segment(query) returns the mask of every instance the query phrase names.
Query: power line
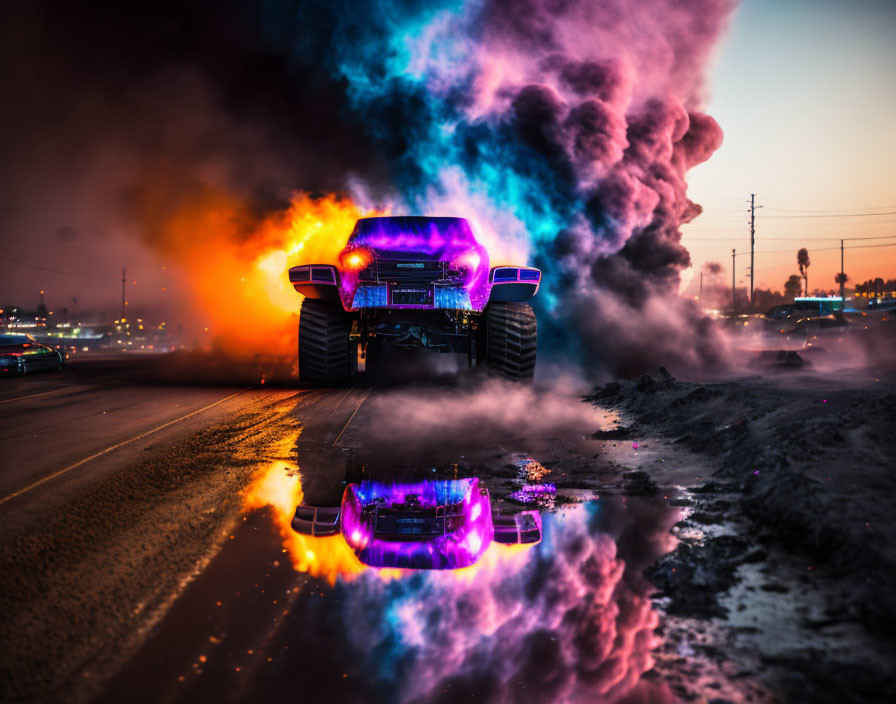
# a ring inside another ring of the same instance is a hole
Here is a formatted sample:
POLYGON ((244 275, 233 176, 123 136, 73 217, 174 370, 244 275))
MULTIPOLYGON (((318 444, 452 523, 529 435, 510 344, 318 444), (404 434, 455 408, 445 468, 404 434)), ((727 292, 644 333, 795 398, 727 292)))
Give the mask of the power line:
POLYGON ((896 209, 896 205, 887 205, 885 206, 869 206, 858 208, 848 208, 831 210, 811 209, 802 209, 780 208, 771 206, 767 206, 768 210, 776 212, 794 213, 805 215, 851 215, 860 214, 863 212, 878 210, 892 210, 896 209))
POLYGON ((771 215, 765 216, 765 219, 790 219, 813 218, 840 218, 863 217, 878 217, 888 215, 896 215, 896 210, 891 211, 886 211, 875 213, 868 212, 845 214, 836 214, 832 213, 812 215, 811 214, 801 215, 771 215))
POLYGON ((870 210, 888 208, 896 208, 896 205, 888 205, 886 201, 882 202, 873 202, 831 198, 827 197, 822 198, 802 199, 770 196, 763 201, 771 207, 800 209, 805 210, 870 210))
MULTIPOLYGON (((846 221, 826 220, 812 221, 810 232, 827 233, 828 237, 833 232, 844 232, 848 227, 850 231, 858 230, 857 225, 861 225, 861 230, 876 233, 896 231, 896 218, 886 221, 877 222, 871 221, 846 221)), ((686 223, 681 226, 682 231, 696 233, 732 233, 743 232, 743 228, 726 222, 713 225, 711 221, 706 221, 698 226, 694 226, 686 223)), ((785 234, 789 232, 796 232, 798 236, 811 237, 807 232, 808 223, 786 223, 790 226, 798 226, 799 230, 782 227, 783 223, 774 223, 762 221, 768 231, 772 233, 785 234)))
MULTIPOLYGON (((888 244, 864 245, 855 245, 848 247, 848 249, 871 248, 888 247, 892 247, 896 246, 896 243, 892 243, 888 244)), ((792 249, 786 249, 784 250, 761 250, 756 252, 756 254, 787 253, 795 251, 792 249)), ((839 246, 835 247, 813 248, 810 252, 828 251, 839 250, 839 246)), ((736 253, 736 256, 742 256, 749 253, 746 252, 736 253)))
MULTIPOLYGON (((896 235, 890 235, 888 236, 870 236, 866 237, 862 236, 850 237, 807 237, 803 236, 793 237, 756 237, 756 240, 765 241, 785 241, 802 242, 825 241, 838 241, 842 240, 851 241, 860 241, 877 240, 896 239, 896 235)), ((682 235, 683 241, 686 237, 688 241, 715 241, 719 242, 742 241, 744 237, 714 238, 696 238, 688 237, 686 233, 682 235)))
MULTIPOLYGON (((748 211, 745 215, 714 214, 705 212, 690 222, 706 226, 711 226, 717 223, 719 227, 731 227, 744 220, 749 221, 748 211)), ((763 223, 768 219, 812 219, 812 227, 829 226, 843 227, 845 221, 840 218, 852 216, 807 216, 762 216, 763 223)), ((864 227, 886 225, 896 222, 896 218, 884 213, 880 214, 886 218, 874 220, 859 220, 855 222, 862 222, 864 227)), ((778 226, 783 226, 783 223, 774 223, 778 226)), ((773 223, 767 223, 770 227, 773 223)))
MULTIPOLYGON (((870 248, 891 247, 896 246, 896 243, 891 243, 889 244, 860 245, 855 245, 848 247, 849 249, 870 248)), ((816 248, 811 251, 821 251, 836 250, 840 247, 830 247, 828 248, 816 248)))
MULTIPOLYGON (((788 198, 780 199, 769 197, 764 199, 767 208, 776 211, 802 213, 807 212, 830 213, 896 209, 896 203, 880 204, 873 204, 853 202, 849 203, 836 203, 827 199, 823 202, 817 201, 801 201, 788 198)), ((703 205, 726 207, 742 206, 743 199, 718 200, 697 198, 694 202, 703 205)))
POLYGON ((106 274, 89 274, 82 272, 77 272, 55 269, 3 256, 0 256, 0 260, 9 262, 49 272, 59 274, 78 276, 85 278, 105 278, 118 280, 118 277, 106 274))
POLYGON ((863 240, 873 240, 896 239, 896 235, 891 235, 887 236, 872 236, 834 237, 803 237, 785 238, 763 237, 757 239, 767 240, 788 241, 837 241, 844 240, 848 241, 863 240))

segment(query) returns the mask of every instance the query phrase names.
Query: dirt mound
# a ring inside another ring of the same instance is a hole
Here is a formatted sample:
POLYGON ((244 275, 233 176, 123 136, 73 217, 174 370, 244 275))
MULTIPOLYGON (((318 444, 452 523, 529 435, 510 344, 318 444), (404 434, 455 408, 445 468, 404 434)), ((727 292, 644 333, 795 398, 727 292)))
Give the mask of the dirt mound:
MULTIPOLYGON (((896 425, 896 384, 893 380, 850 383, 815 376, 781 381, 758 377, 706 384, 677 381, 663 368, 657 375, 610 383, 596 389, 587 400, 622 411, 626 423, 635 423, 641 433, 655 433, 714 460, 713 479, 694 491, 709 494, 735 490, 739 508, 752 522, 762 542, 801 552, 813 562, 846 576, 853 584, 850 598, 866 627, 879 632, 896 635, 896 575, 896 531, 891 520, 892 497, 896 491, 896 438, 892 430, 896 425)), ((684 572, 672 575, 660 565, 654 573, 655 583, 670 594, 690 588, 707 564, 723 572, 730 563, 711 543, 694 550, 682 547, 669 558, 684 572)), ((718 589, 725 589, 725 578, 716 579, 718 589)), ((702 599, 689 594, 681 603, 702 599)))

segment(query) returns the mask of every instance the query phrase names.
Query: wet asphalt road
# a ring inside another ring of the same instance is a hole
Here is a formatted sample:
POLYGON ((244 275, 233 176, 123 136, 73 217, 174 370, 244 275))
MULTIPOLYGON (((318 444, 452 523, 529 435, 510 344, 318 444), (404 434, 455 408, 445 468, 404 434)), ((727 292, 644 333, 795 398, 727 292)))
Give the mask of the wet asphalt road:
POLYGON ((224 531, 240 516, 239 491, 249 480, 258 455, 282 436, 283 400, 302 396, 302 391, 241 383, 195 384, 184 378, 179 384, 157 373, 166 361, 160 357, 80 357, 61 371, 0 380, 0 635, 6 644, 0 657, 0 701, 87 700, 97 687, 71 681, 89 663, 105 674, 119 667, 129 644, 136 648, 141 628, 159 617, 186 581, 217 552, 224 531))
POLYGON ((121 371, 105 377, 100 359, 84 364, 75 364, 62 371, 0 380, 0 444, 4 448, 0 475, 0 505, 5 510, 19 510, 25 505, 44 502, 49 494, 54 496, 77 482, 100 475, 109 468, 132 462, 153 447, 172 443, 231 414, 247 400, 262 392, 247 388, 157 386, 130 382, 121 371))
MULTIPOLYGON (((637 430, 612 431, 619 417, 583 402, 575 389, 532 389, 458 375, 419 377, 414 382, 364 379, 345 389, 305 389, 291 382, 260 384, 256 372, 201 380, 188 373, 160 373, 167 359, 82 359, 59 374, 0 380, 0 701, 142 702, 367 701, 649 702, 698 701, 782 701, 769 682, 799 700, 818 673, 801 660, 827 648, 838 657, 856 644, 869 701, 893 701, 878 695, 887 651, 863 634, 837 630, 822 606, 840 597, 823 581, 808 590, 804 558, 779 551, 742 569, 743 581, 726 598, 728 619, 676 616, 645 579, 644 570, 675 548, 751 534, 753 529, 729 509, 735 496, 711 494, 704 500, 688 488, 706 481, 707 464, 681 447, 637 430), (538 545, 514 550, 493 544, 474 567, 466 570, 378 570, 360 565, 342 535, 316 539, 296 534, 289 525, 297 502, 337 506, 347 482, 363 477, 405 483, 427 478, 477 477, 489 490, 493 514, 520 511, 514 495, 527 481, 556 483, 557 493, 542 507, 543 539, 538 545), (624 479, 646 468, 656 487, 624 479), (769 636, 783 655, 762 654, 769 636), (720 516, 691 508, 700 500, 720 516)), ((832 695, 814 701, 848 701, 849 678, 839 678, 832 695)))
POLYGON ((545 393, 442 376, 411 384, 361 382, 347 389, 318 389, 158 380, 158 359, 80 360, 61 373, 6 380, 0 390, 3 454, 0 476, 0 639, 11 645, 0 658, 0 701, 332 701, 581 700, 638 702, 674 700, 664 685, 643 676, 651 667, 658 615, 641 571, 673 545, 669 529, 681 515, 669 496, 599 498, 604 482, 619 484, 608 442, 590 437, 602 421, 575 393, 545 393), (340 536, 315 540, 296 535, 288 526, 297 502, 337 504, 351 472, 386 481, 475 476, 489 488, 493 512, 519 511, 508 497, 521 486, 519 461, 530 456, 545 464, 558 488, 557 512, 544 513, 544 540, 521 551, 495 545, 468 571, 380 571, 360 566, 340 536))
MULTIPOLYGON (((288 519, 300 494, 295 483, 288 497, 263 497, 250 511, 244 501, 258 475, 294 481, 300 463, 305 501, 339 501, 349 465, 385 478, 397 466, 404 481, 412 474, 447 467, 464 475, 483 474, 497 506, 515 485, 514 458, 534 453, 543 458, 577 455, 577 443, 595 425, 590 415, 578 425, 559 411, 555 425, 531 413, 532 398, 504 399, 502 391, 468 394, 463 380, 426 380, 410 389, 387 382, 342 389, 297 389, 295 385, 201 384, 158 378, 159 358, 79 359, 61 372, 4 380, 0 392, 0 439, 4 448, 0 478, 0 545, 2 553, 1 637, 15 644, 0 659, 0 700, 255 701, 259 692, 283 697, 308 678, 315 678, 305 699, 313 701, 352 692, 350 699, 390 701, 401 697, 370 661, 355 668, 351 659, 365 643, 348 630, 329 643, 343 654, 332 658, 316 644, 329 635, 318 605, 333 619, 348 618, 341 606, 386 583, 375 571, 338 563, 346 548, 329 543, 297 546, 289 535, 288 519), (538 419, 534 426, 515 423, 523 415, 538 419)), ((409 581, 406 575, 394 583, 413 605, 433 604, 433 595, 413 592, 422 583, 450 600, 459 598, 457 576, 429 573, 409 581)), ((501 583, 505 571, 493 556, 466 601, 499 599, 503 590, 522 588, 501 583)), ((646 653, 639 648, 625 677, 637 681, 646 653)), ((573 533, 588 532, 588 513, 580 511, 571 522, 573 533)), ((650 530, 666 535, 665 506, 650 530)), ((646 600, 627 586, 625 592, 644 612, 646 600)), ((615 565, 608 542, 599 553, 606 565, 615 565)), ((646 611, 635 625, 635 631, 653 622, 646 611)), ((572 396, 573 420, 582 404, 572 396)))

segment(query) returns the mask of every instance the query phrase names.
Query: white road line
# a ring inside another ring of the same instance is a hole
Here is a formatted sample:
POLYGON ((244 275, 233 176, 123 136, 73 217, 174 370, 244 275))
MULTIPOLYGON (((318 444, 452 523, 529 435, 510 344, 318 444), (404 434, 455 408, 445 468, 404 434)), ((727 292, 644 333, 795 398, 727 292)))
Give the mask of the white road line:
POLYGON ((370 388, 361 399, 358 404, 355 410, 346 423, 333 443, 332 447, 335 447, 338 442, 359 410, 362 405, 366 400, 370 394, 373 388, 370 388))
POLYGON ((44 483, 72 470, 90 461, 170 426, 181 421, 196 415, 235 397, 254 387, 254 385, 245 388, 237 392, 183 416, 165 423, 141 434, 107 448, 75 463, 44 477, 29 485, 7 496, 0 499, 0 505, 29 491, 44 483))
POLYGON ((63 387, 65 388, 55 389, 50 391, 28 395, 14 398, 10 399, 0 400, 0 404, 5 403, 22 400, 47 395, 52 393, 56 393, 62 391, 68 390, 69 387, 63 387))

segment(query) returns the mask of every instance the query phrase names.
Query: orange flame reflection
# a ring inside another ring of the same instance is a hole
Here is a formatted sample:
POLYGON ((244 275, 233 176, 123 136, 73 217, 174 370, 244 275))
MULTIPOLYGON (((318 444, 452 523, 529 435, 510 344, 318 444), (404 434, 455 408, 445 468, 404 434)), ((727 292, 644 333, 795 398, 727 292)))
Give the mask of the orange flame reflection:
POLYGON ((297 534, 290 525, 297 506, 302 502, 303 495, 297 467, 288 461, 277 461, 262 472, 249 488, 244 499, 244 509, 249 510, 271 506, 281 538, 295 570, 324 578, 332 584, 340 577, 350 579, 365 569, 341 535, 318 537, 297 534))

